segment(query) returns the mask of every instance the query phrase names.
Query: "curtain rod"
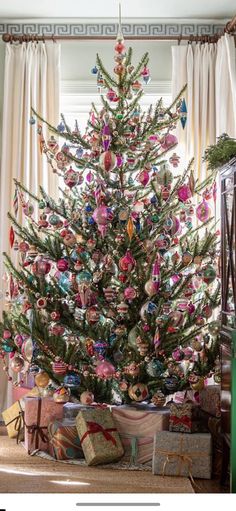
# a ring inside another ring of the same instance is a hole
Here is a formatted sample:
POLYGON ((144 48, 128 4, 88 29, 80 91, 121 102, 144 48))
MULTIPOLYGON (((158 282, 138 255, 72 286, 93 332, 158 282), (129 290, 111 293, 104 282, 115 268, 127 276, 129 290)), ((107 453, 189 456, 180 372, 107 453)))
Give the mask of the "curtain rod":
MULTIPOLYGON (((30 34, 15 35, 6 33, 2 35, 2 40, 6 43, 20 42, 19 43, 35 41, 35 42, 51 40, 55 42, 58 40, 81 40, 85 41, 94 40, 115 40, 116 36, 69 36, 43 35, 30 34)), ((211 43, 217 42, 218 40, 223 34, 204 35, 191 35, 187 36, 179 34, 181 35, 165 36, 133 36, 125 35, 125 40, 141 40, 139 41, 147 40, 154 41, 158 40, 162 41, 177 40, 180 45, 180 41, 186 40, 190 42, 194 42, 211 43)))

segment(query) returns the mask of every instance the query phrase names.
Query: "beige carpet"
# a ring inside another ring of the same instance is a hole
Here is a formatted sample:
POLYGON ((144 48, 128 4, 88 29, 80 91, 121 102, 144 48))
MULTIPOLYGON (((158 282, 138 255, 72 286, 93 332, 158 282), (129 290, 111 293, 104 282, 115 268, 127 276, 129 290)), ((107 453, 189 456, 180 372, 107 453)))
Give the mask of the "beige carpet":
POLYGON ((6 435, 0 435, 0 493, 194 493, 193 489, 190 482, 187 478, 162 477, 153 475, 149 472, 144 472, 102 469, 98 467, 82 467, 71 465, 67 465, 50 461, 34 456, 29 457, 22 446, 16 444, 15 440, 11 440, 6 435))

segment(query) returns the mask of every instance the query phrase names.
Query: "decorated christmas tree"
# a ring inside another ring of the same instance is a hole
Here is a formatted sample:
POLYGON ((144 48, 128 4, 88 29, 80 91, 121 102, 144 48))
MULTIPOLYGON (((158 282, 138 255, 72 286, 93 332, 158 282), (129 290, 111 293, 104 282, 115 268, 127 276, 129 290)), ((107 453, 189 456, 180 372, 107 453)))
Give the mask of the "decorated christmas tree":
POLYGON ((14 203, 15 215, 9 215, 12 222, 10 234, 11 248, 19 252, 19 264, 14 266, 9 255, 5 254, 6 267, 9 275, 8 304, 0 329, 1 337, 0 351, 7 373, 10 367, 16 373, 33 373, 38 386, 47 389, 51 385, 56 389, 55 396, 67 400, 68 390, 84 402, 124 402, 150 400, 156 404, 162 403, 165 395, 188 388, 201 389, 207 376, 219 378, 217 365, 218 347, 217 337, 219 326, 213 314, 219 299, 219 285, 217 275, 217 237, 210 205, 216 197, 213 177, 201 183, 195 181, 190 163, 187 169, 178 169, 179 159, 176 153, 167 153, 177 145, 177 137, 172 133, 180 119, 184 129, 186 121, 186 106, 183 89, 169 108, 164 107, 161 99, 145 113, 141 111, 140 100, 143 93, 141 81, 149 83, 148 54, 144 55, 136 68, 131 64, 132 50, 126 51, 121 33, 116 40, 114 76, 108 73, 99 57, 93 71, 101 92, 102 107, 100 111, 93 104, 84 136, 80 133, 78 122, 72 131, 63 116, 57 128, 51 126, 34 111, 30 123, 38 129, 41 150, 53 172, 57 174, 61 197, 56 203, 42 187, 38 198, 16 181, 14 203), (17 219, 17 209, 21 207, 28 224, 22 226, 17 219), (44 122, 53 134, 47 142, 44 138, 44 122))

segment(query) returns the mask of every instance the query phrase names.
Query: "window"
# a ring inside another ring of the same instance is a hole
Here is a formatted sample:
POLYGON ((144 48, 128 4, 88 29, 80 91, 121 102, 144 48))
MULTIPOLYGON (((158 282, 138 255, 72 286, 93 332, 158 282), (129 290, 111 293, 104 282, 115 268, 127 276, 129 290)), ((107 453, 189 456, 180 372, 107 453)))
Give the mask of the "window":
MULTIPOLYGON (((61 88, 61 111, 64 115, 69 126, 74 129, 75 119, 77 119, 79 128, 83 135, 86 126, 92 102, 98 107, 101 107, 100 95, 97 89, 95 80, 92 82, 82 82, 69 80, 67 81, 62 81, 61 88)), ((162 96, 164 105, 167 106, 171 103, 171 81, 151 82, 146 86, 144 86, 144 95, 141 99, 140 104, 144 110, 147 110, 150 104, 155 104, 160 97, 162 96)))

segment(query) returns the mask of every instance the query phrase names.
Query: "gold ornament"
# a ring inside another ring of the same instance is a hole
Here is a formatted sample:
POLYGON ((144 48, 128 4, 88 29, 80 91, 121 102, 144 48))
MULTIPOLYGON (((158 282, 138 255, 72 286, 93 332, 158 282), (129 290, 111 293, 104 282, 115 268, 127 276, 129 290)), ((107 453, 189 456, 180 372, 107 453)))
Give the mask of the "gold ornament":
POLYGON ((128 390, 129 397, 134 401, 139 402, 146 400, 148 397, 148 386, 142 383, 137 383, 137 384, 130 386, 128 390))
POLYGON ((40 371, 35 377, 35 382, 36 386, 44 388, 49 384, 50 378, 48 374, 44 371, 40 371))
POLYGON ((127 231, 130 241, 132 240, 134 229, 133 221, 131 217, 130 217, 127 224, 127 231))
POLYGON ((53 397, 54 401, 58 403, 65 403, 69 401, 70 397, 70 391, 68 388, 62 387, 60 387, 54 392, 53 397))
POLYGON ((198 381, 194 383, 191 383, 191 386, 192 390, 197 391, 199 391, 203 389, 204 387, 204 379, 203 377, 199 377, 198 381))

